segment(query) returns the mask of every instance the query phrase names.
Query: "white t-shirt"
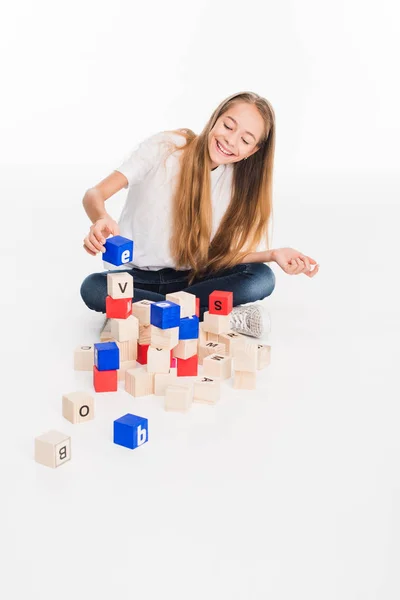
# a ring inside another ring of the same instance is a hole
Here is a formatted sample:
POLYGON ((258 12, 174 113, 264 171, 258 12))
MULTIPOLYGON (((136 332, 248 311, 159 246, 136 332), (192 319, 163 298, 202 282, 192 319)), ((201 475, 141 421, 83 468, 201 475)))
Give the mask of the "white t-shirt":
MULTIPOLYGON (((132 150, 115 170, 125 175, 128 181, 128 194, 119 221, 120 235, 134 240, 133 261, 120 266, 124 269, 135 267, 148 270, 159 270, 166 267, 177 268, 170 254, 169 243, 171 232, 171 222, 172 196, 180 166, 178 160, 182 150, 171 153, 171 148, 164 142, 172 139, 178 146, 184 146, 185 142, 183 135, 166 132, 161 132, 147 138, 132 150)), ((233 164, 221 165, 210 171, 213 220, 211 238, 215 235, 222 218, 230 202, 232 185, 233 164)), ((105 269, 118 269, 115 265, 103 261, 105 269)))

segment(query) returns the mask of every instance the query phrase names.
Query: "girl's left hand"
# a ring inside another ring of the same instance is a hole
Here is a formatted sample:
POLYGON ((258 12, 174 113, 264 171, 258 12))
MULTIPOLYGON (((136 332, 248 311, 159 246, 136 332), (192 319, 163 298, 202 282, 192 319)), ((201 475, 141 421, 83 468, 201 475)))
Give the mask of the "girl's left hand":
POLYGON ((290 275, 303 273, 309 277, 312 277, 316 275, 319 269, 319 264, 313 259, 292 248, 281 248, 273 250, 274 261, 283 269, 283 271, 290 275), (315 265, 312 271, 311 269, 311 265, 315 265))

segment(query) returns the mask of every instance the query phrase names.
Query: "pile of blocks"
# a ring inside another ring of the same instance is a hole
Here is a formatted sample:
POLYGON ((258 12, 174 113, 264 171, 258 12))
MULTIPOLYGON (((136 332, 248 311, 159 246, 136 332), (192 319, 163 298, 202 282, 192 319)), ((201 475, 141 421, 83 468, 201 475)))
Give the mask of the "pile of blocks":
MULTIPOLYGON (((194 402, 214 404, 220 399, 222 381, 233 378, 233 388, 248 390, 256 389, 256 373, 270 364, 271 347, 260 344, 230 329, 230 317, 233 306, 233 292, 215 291, 209 295, 209 310, 205 312, 203 322, 199 324, 199 299, 194 295, 183 291, 167 294, 164 302, 145 300, 134 302, 134 280, 128 272, 107 273, 106 315, 110 320, 110 331, 102 333, 101 342, 78 347, 74 353, 74 369, 81 371, 92 371, 94 392, 117 392, 119 381, 124 381, 126 392, 133 396, 164 396, 165 411, 188 411, 194 402), (198 376, 199 364, 202 368, 202 376, 198 376)), ((57 467, 71 458, 71 439, 60 432, 52 431, 35 439, 35 460, 48 466, 57 467)), ((114 421, 113 442, 133 450, 148 441, 148 422, 146 418, 128 413, 114 421)), ((62 397, 62 415, 74 425, 94 418, 94 396, 85 392, 72 392, 62 397)), ((133 242, 120 236, 107 239, 104 260, 118 266, 131 261, 133 256, 133 242)))

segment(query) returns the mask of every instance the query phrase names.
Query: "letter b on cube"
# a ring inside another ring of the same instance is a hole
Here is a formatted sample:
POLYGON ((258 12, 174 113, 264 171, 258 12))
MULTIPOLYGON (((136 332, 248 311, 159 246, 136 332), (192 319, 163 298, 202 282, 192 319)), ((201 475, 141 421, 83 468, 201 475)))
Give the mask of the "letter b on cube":
POLYGON ((128 413, 127 414, 114 421, 113 442, 127 448, 134 449, 142 445, 148 441, 148 419, 128 413))

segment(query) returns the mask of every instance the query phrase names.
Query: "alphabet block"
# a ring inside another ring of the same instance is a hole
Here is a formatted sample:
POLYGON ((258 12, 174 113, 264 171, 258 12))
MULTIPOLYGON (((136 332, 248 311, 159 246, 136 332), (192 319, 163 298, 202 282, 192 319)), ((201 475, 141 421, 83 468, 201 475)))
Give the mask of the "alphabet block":
POLYGON ((120 363, 123 362, 136 360, 137 358, 138 347, 136 339, 124 341, 113 340, 119 349, 120 357, 120 363))
POLYGON ((160 301, 152 304, 150 310, 150 322, 151 324, 160 328, 165 329, 179 326, 180 317, 180 313, 181 307, 174 303, 167 301, 160 301))
POLYGON ((176 358, 185 359, 185 360, 189 358, 197 353, 197 339, 190 340, 189 338, 184 340, 180 340, 178 344, 173 348, 173 356, 176 358))
POLYGON ((139 320, 134 315, 130 315, 125 319, 120 319, 115 318, 111 319, 111 333, 114 340, 122 341, 135 340, 139 339, 139 320))
POLYGON ((196 316, 200 317, 200 298, 198 297, 196 297, 196 310, 195 312, 196 316))
POLYGON ((154 377, 154 395, 159 396, 164 396, 166 392, 166 388, 170 385, 172 385, 176 382, 177 378, 176 370, 174 368, 173 371, 167 374, 156 373, 154 377))
POLYGON ((141 396, 145 396, 150 395, 154 393, 154 373, 149 373, 146 369, 138 368, 133 369, 128 369, 125 373, 125 391, 135 397, 141 396))
POLYGON ((179 327, 175 327, 166 329, 162 329, 153 325, 150 325, 151 331, 151 345, 162 348, 172 349, 178 344, 179 340, 179 327))
POLYGON ((205 311, 203 316, 204 328, 207 332, 211 333, 218 334, 226 332, 230 330, 230 315, 224 315, 210 314, 209 311, 205 311))
POLYGON ((134 295, 134 283, 133 278, 131 274, 125 271, 122 271, 118 273, 107 273, 107 294, 114 299, 128 298, 132 299, 134 295))
POLYGON ((118 390, 118 370, 98 370, 95 365, 93 368, 93 385, 96 392, 113 392, 118 390))
POLYGON ((107 239, 104 245, 106 251, 103 253, 103 260, 114 265, 119 266, 131 262, 133 259, 133 241, 120 235, 116 235, 107 239))
POLYGON ((136 360, 128 360, 124 361, 120 361, 120 367, 117 371, 117 375, 118 381, 125 381, 125 374, 128 369, 132 369, 136 368, 137 362, 136 364, 136 360))
POLYGON ((257 370, 258 356, 258 345, 254 341, 250 341, 244 338, 237 342, 236 342, 233 348, 233 362, 235 371, 249 371, 249 372, 257 370))
POLYGON ((205 357, 215 353, 221 355, 225 355, 225 345, 221 343, 217 342, 207 342, 204 344, 200 345, 198 352, 198 361, 200 365, 203 365, 203 361, 205 357))
POLYGON ((84 345, 76 348, 74 352, 74 370, 81 371, 92 371, 94 364, 94 349, 93 345, 84 345))
POLYGON ((147 359, 148 351, 150 344, 142 344, 138 342, 137 347, 137 354, 136 361, 142 365, 146 365, 147 363, 147 359))
POLYGON ((117 345, 113 340, 109 342, 102 342, 94 344, 94 364, 99 371, 104 371, 115 370, 119 368, 120 357, 119 354, 119 349, 117 345))
POLYGON ((62 413, 65 418, 74 424, 88 421, 94 418, 94 400, 93 396, 85 392, 72 392, 62 396, 62 413))
POLYGON ((207 333, 204 329, 204 324, 205 323, 201 322, 199 324, 199 332, 198 343, 198 347, 203 344, 207 342, 207 333))
POLYGON ((180 318, 190 317, 196 314, 196 295, 183 291, 179 291, 172 293, 166 294, 166 300, 174 303, 180 305, 181 309, 180 314, 180 318))
POLYGON ((229 315, 233 308, 233 292, 227 291, 220 291, 214 290, 209 296, 209 314, 220 315, 229 315))
POLYGON ((212 378, 226 379, 231 377, 232 367, 232 361, 231 357, 226 356, 217 354, 212 354, 204 358, 203 363, 203 375, 212 378))
POLYGON ((132 314, 138 318, 140 325, 145 325, 150 326, 150 311, 151 305, 155 302, 145 299, 142 300, 138 301, 132 303, 132 314))
POLYGON ((147 369, 149 373, 161 373, 168 374, 170 369, 171 354, 169 349, 157 348, 151 346, 148 348, 147 361, 147 369))
POLYGON ((113 439, 114 443, 130 449, 134 449, 142 445, 148 441, 148 419, 128 413, 113 422, 113 439))
POLYGON ((193 316, 180 319, 179 328, 179 340, 188 339, 194 339, 199 337, 199 319, 195 314, 193 316))
POLYGON ((100 334, 100 341, 103 342, 109 341, 113 341, 113 338, 111 334, 111 331, 106 331, 102 330, 100 334))
POLYGON ((219 334, 214 333, 210 332, 206 332, 206 341, 217 342, 219 342, 219 334))
POLYGON ((196 402, 211 404, 215 404, 220 398, 220 381, 209 377, 201 377, 203 378, 194 381, 193 397, 193 401, 196 402))
POLYGON ((257 345, 258 351, 257 366, 257 370, 260 370, 266 367, 270 364, 271 360, 271 346, 269 345, 265 345, 259 344, 257 345))
POLYGON ((168 385, 166 389, 165 398, 165 411, 178 411, 185 412, 191 408, 193 397, 192 387, 186 386, 168 385))
POLYGON ((52 430, 35 438, 34 458, 36 462, 52 468, 56 468, 70 460, 71 456, 71 438, 65 434, 54 430, 52 430))
POLYGON ((252 390, 256 389, 256 371, 240 371, 234 370, 234 379, 233 386, 235 389, 239 389, 252 390))
POLYGON ((183 359, 177 358, 177 373, 178 377, 187 376, 198 376, 198 358, 197 354, 196 354, 187 359, 183 359))
POLYGON ((151 325, 149 324, 147 325, 139 325, 139 336, 138 340, 139 344, 144 344, 142 345, 150 344, 151 342, 151 325))
POLYGON ((130 298, 113 299, 111 296, 106 296, 106 315, 108 318, 125 319, 132 314, 132 299, 130 298))
POLYGON ((232 356, 233 350, 233 345, 239 340, 244 338, 244 336, 240 334, 233 331, 229 331, 218 335, 218 341, 225 344, 225 354, 232 356))

